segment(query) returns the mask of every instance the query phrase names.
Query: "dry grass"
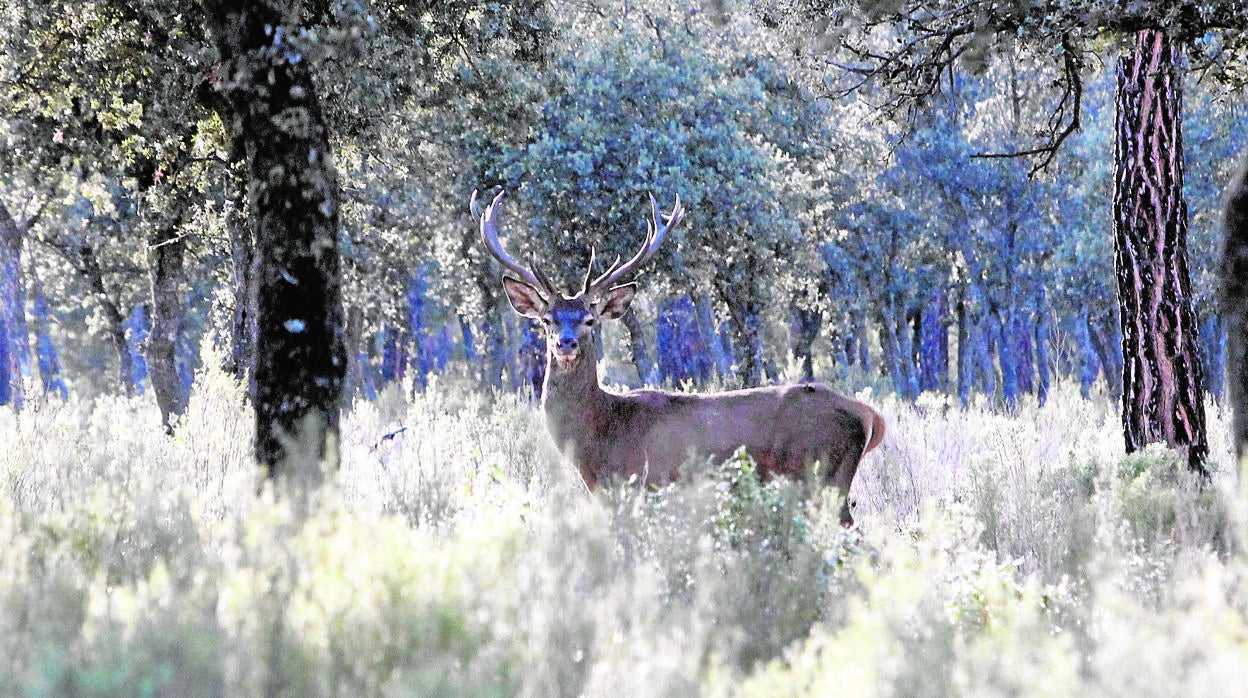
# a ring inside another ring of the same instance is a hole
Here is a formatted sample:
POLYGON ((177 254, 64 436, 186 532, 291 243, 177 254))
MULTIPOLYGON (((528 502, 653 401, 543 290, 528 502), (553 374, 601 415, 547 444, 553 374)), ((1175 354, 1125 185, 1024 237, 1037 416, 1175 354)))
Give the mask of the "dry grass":
POLYGON ((1243 550, 1244 516, 1218 406, 1212 405, 1216 482, 1201 488, 1160 448, 1124 457, 1112 404, 1060 388, 1045 408, 1025 404, 1009 417, 980 406, 964 411, 934 396, 913 407, 871 397, 889 419, 889 439, 865 461, 854 489, 859 530, 840 530, 835 504, 792 483, 757 484, 743 459, 656 494, 615 488, 590 498, 551 450, 533 408, 509 396, 480 396, 444 384, 411 401, 396 391, 356 407, 344 421, 343 463, 307 517, 254 492, 256 476, 249 463, 250 421, 236 386, 218 374, 202 378, 178 436, 162 437, 153 406, 123 399, 49 406, 0 419, 0 695, 463 695, 589 696, 790 695, 1210 695, 1248 683, 1248 557, 1243 550))

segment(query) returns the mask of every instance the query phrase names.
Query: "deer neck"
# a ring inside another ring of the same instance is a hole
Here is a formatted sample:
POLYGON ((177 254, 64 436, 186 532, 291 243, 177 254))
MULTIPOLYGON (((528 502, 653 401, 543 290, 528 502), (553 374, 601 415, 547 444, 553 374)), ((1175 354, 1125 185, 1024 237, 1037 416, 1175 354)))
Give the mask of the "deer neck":
POLYGON ((559 368, 553 356, 548 353, 543 394, 543 406, 546 416, 547 425, 561 450, 568 444, 579 444, 595 430, 607 408, 610 397, 601 387, 598 381, 596 354, 596 347, 590 347, 577 363, 567 368, 559 368))

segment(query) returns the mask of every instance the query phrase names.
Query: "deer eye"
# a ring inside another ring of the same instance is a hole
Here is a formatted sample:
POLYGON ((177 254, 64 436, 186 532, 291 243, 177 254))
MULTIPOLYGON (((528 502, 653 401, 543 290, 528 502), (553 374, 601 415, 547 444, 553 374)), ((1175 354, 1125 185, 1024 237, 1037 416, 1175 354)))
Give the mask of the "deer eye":
POLYGON ((583 324, 587 327, 592 327, 595 323, 594 317, 589 317, 585 319, 583 324))
POLYGON ((541 322, 544 326, 549 327, 553 323, 553 319, 549 316, 541 317, 541 322))

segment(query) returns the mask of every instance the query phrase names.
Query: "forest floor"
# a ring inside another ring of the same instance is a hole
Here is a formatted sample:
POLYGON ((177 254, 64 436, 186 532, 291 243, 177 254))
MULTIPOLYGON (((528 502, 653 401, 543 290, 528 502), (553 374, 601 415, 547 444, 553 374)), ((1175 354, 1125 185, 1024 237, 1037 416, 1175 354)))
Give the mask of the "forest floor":
POLYGON ((1201 486, 1162 448, 1125 457, 1114 403, 1060 385, 1045 407, 1024 403, 1012 415, 925 395, 915 406, 864 393, 889 422, 886 442, 866 457, 853 488, 857 527, 841 530, 833 497, 784 480, 759 485, 743 458, 715 468, 702 465, 690 481, 654 493, 613 486, 590 497, 549 445, 536 409, 511 395, 480 395, 445 382, 412 399, 394 389, 344 415, 341 465, 309 501, 256 493, 250 417, 237 384, 216 373, 199 380, 188 413, 173 438, 164 436, 151 400, 104 398, 0 414, 0 695, 599 696, 1227 695, 1248 686, 1248 511, 1231 458, 1224 413, 1210 402, 1213 483, 1201 486))

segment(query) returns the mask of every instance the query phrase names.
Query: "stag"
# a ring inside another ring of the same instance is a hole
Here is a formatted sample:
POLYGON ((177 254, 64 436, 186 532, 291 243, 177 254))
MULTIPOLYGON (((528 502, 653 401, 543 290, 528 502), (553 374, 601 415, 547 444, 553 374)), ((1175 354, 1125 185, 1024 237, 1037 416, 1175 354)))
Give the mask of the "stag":
POLYGON ((694 456, 724 460, 742 446, 753 457, 763 478, 778 475, 801 477, 808 472, 821 472, 826 483, 836 487, 842 500, 841 523, 852 525, 848 499, 850 486, 862 457, 884 438, 884 419, 870 407, 819 384, 782 385, 704 394, 684 394, 644 388, 619 395, 603 390, 598 381, 595 327, 599 321, 620 318, 636 295, 637 283, 625 282, 655 251, 684 215, 679 196, 665 222, 651 195, 652 220, 647 221, 647 235, 640 249, 625 263, 618 258, 598 277, 591 279, 592 258, 580 292, 573 296, 562 295, 534 263, 525 267, 504 249, 499 240, 496 218, 504 193, 500 192, 483 212, 478 209, 475 191, 469 204, 489 253, 506 269, 501 281, 512 307, 520 315, 540 321, 545 331, 547 364, 542 401, 547 427, 558 449, 577 466, 586 486, 592 491, 605 478, 623 478, 660 486, 676 479, 681 466, 694 456), (822 469, 810 468, 817 461, 822 469))

